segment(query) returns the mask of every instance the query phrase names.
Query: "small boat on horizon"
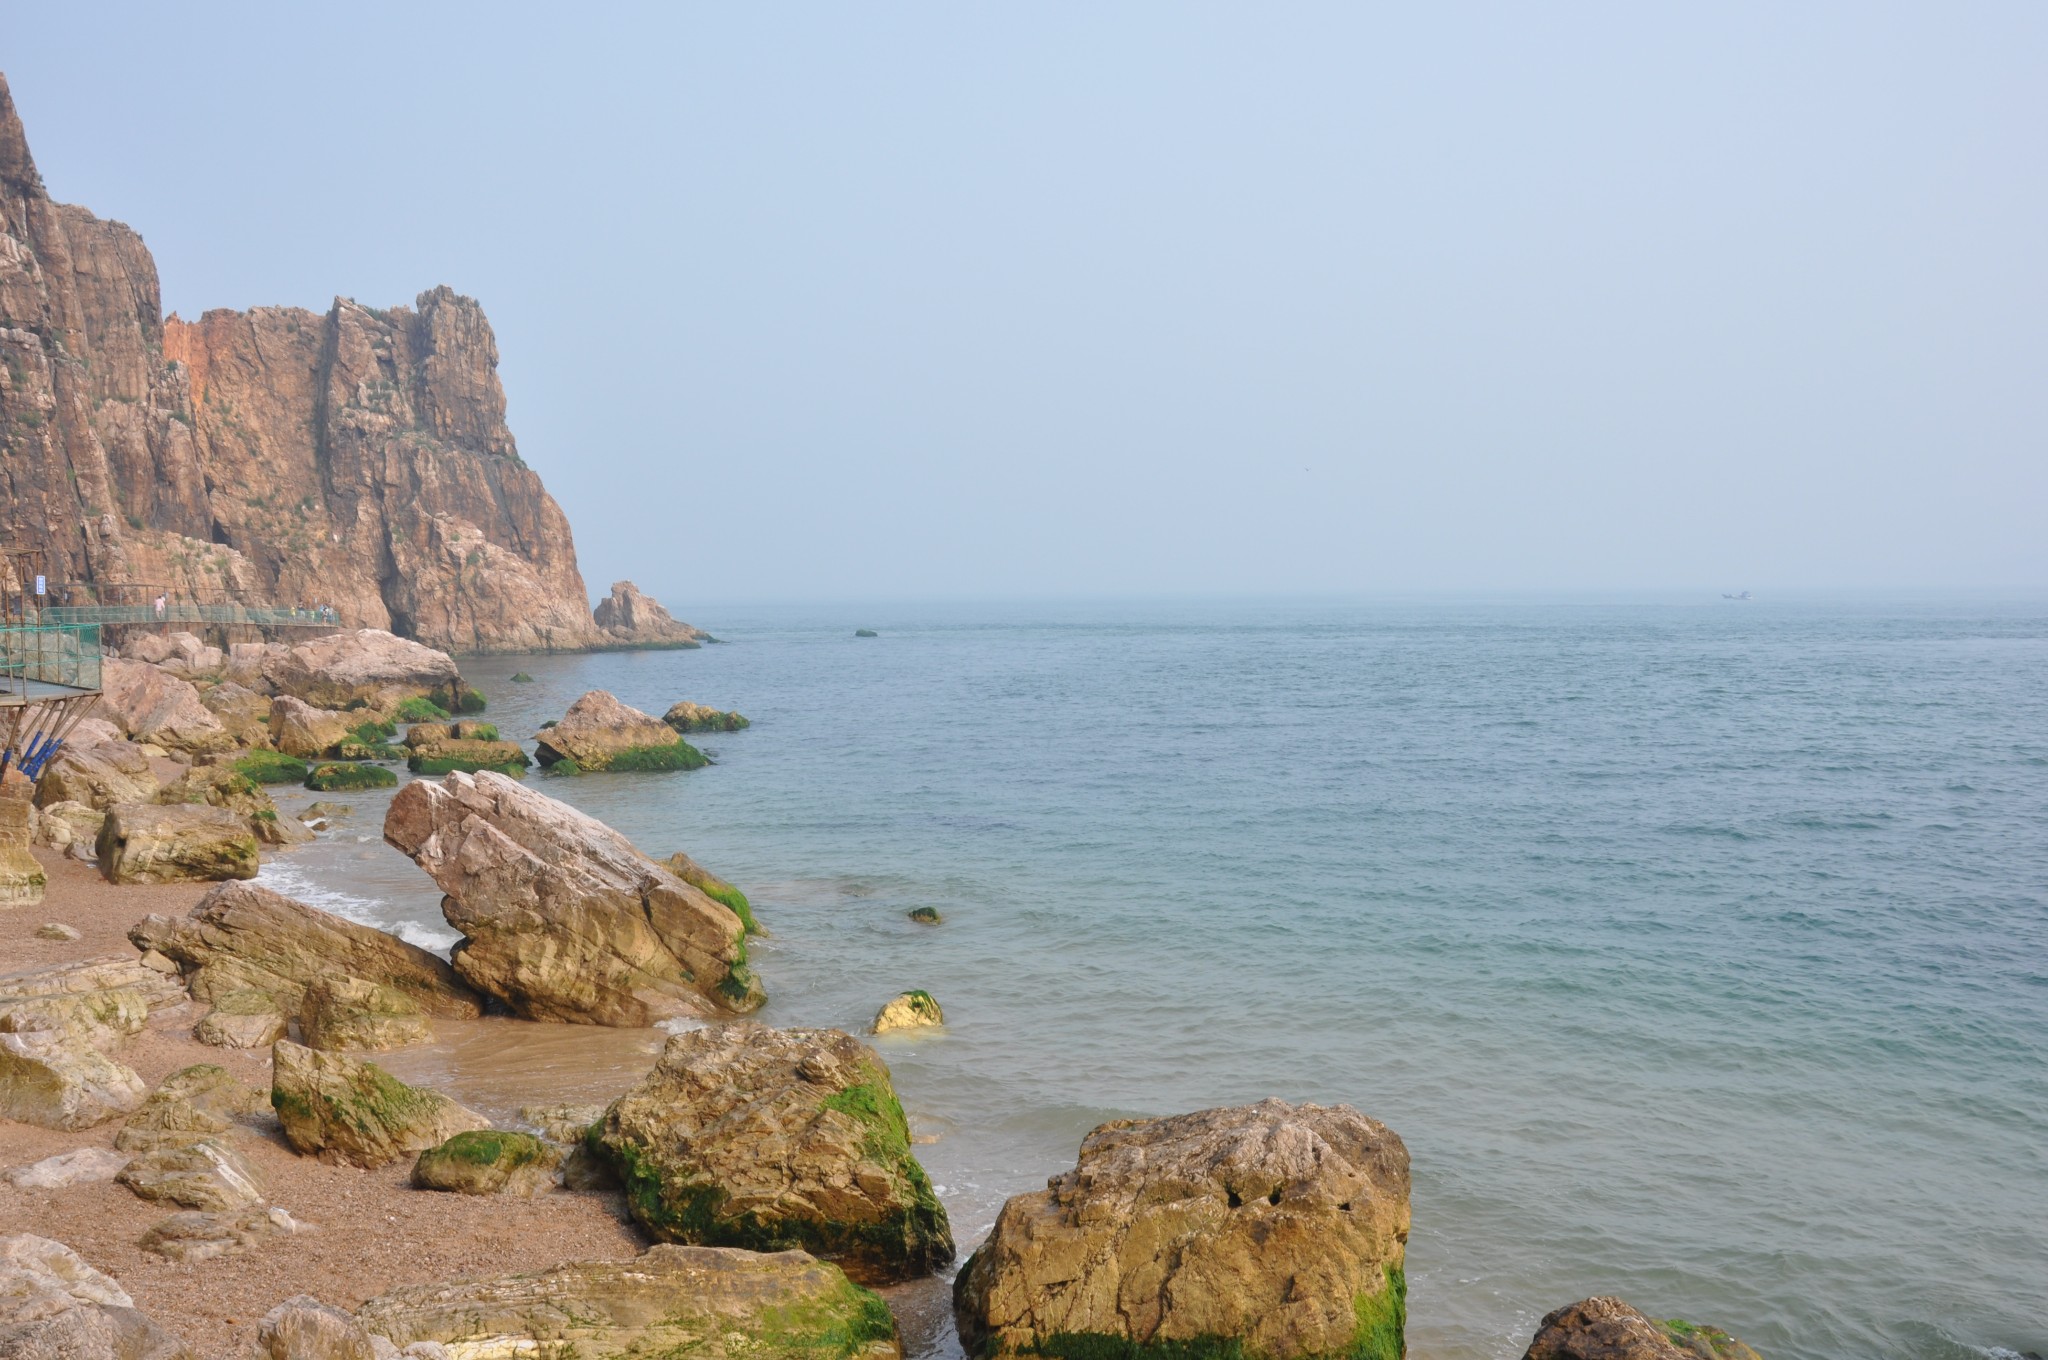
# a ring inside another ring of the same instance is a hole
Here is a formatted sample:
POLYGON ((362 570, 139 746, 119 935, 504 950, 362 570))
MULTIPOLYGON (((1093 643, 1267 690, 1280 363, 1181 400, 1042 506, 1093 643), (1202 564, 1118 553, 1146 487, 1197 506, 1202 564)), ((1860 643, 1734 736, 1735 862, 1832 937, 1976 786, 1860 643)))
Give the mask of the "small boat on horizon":
POLYGON ((1750 591, 1746 590, 1737 593, 1723 592, 1722 597, 1725 600, 1738 601, 1750 601, 1752 596, 1750 591))

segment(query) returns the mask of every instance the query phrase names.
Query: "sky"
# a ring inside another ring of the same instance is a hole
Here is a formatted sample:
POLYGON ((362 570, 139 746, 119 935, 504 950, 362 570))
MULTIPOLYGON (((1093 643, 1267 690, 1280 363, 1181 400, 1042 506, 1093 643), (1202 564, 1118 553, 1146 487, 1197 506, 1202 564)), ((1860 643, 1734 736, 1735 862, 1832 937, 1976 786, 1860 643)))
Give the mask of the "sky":
POLYGON ((2044 587, 2048 568, 2048 5, 2025 3, 1369 4, 229 5, 194 2, 0 7, 0 58, 51 193, 138 228, 156 255, 167 309, 403 302, 443 282, 481 300, 496 330, 514 434, 570 517, 591 591, 628 576, 688 617, 707 603, 780 599, 1305 594, 1449 590, 2044 587))

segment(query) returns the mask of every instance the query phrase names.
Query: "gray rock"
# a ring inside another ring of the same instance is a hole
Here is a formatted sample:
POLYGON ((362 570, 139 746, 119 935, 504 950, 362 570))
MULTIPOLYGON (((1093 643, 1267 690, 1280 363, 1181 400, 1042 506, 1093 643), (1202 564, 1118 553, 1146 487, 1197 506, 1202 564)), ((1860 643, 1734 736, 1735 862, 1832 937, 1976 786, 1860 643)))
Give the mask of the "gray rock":
POLYGON ((109 1181, 115 1178, 131 1159, 132 1154, 98 1147, 87 1147, 49 1157, 34 1163, 9 1169, 3 1174, 8 1183, 20 1190, 48 1190, 109 1181))
POLYGON ((236 1150, 222 1142, 211 1139, 183 1146, 163 1148, 136 1156, 115 1179, 145 1200, 167 1202, 202 1211, 220 1212, 244 1209, 261 1203, 266 1195, 254 1169, 236 1150))

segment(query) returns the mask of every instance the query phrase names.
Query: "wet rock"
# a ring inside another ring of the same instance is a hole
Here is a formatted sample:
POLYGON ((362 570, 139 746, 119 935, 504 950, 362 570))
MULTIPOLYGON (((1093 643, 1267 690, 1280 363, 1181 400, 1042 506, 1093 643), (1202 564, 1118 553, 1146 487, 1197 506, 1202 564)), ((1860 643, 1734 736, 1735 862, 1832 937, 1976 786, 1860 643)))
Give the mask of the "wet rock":
POLYGON ((1579 1301, 1546 1315, 1523 1360, 1760 1360, 1755 1351, 1726 1332, 1676 1319, 1665 1321, 1652 1319, 1618 1298, 1602 1296, 1579 1301))
POLYGON ((634 1261, 566 1263, 536 1274, 406 1287, 369 1300, 355 1314, 364 1331, 404 1347, 421 1341, 441 1342, 457 1354, 474 1357, 549 1354, 600 1356, 688 1356, 695 1360, 751 1360, 755 1357, 811 1357, 815 1360, 899 1360, 894 1323, 880 1297, 850 1282, 841 1271, 799 1251, 764 1253, 658 1244, 634 1261))
POLYGON ((1390 1130, 1347 1106, 1322 1107, 1267 1100, 1255 1105, 1103 1125, 1084 1138, 1076 1168, 1052 1179, 1046 1190, 1012 1197, 955 1283, 955 1315, 968 1353, 1019 1353, 1062 1336, 1064 1345, 1143 1346, 1175 1342, 1236 1342, 1249 1354, 1280 1358, 1347 1355, 1352 1360, 1397 1360, 1404 1354, 1405 1299, 1404 1246, 1410 1220, 1407 1150, 1390 1130))
POLYGON ((282 1040, 273 1047, 273 1103, 287 1140, 300 1153, 317 1154, 369 1169, 438 1145, 461 1131, 488 1128, 490 1121, 436 1092, 408 1086, 373 1064, 332 1053, 324 1053, 282 1040))
POLYGON ((443 915, 467 937, 454 951, 452 964, 465 981, 530 1019, 644 1027, 664 1018, 755 1010, 764 998, 745 960, 744 927, 734 913, 639 853, 625 837, 591 817, 502 775, 483 772, 412 782, 393 797, 384 827, 385 840, 414 859, 443 888, 443 915))
POLYGON ((330 823, 349 816, 353 811, 352 805, 324 800, 317 800, 296 814, 299 820, 310 823, 321 822, 330 823))
POLYGON ((440 722, 420 722, 412 725, 405 735, 404 743, 406 747, 415 749, 432 747, 454 739, 452 724, 440 722))
MULTIPOLYGON (((322 979, 357 978, 401 992, 428 1015, 472 1019, 481 1013, 480 1001, 442 959, 397 937, 317 909, 254 883, 227 883, 212 890, 181 920, 152 913, 129 932, 137 948, 160 950, 184 968, 193 998, 221 1004, 231 992, 252 991, 267 994, 281 1013, 298 1013, 308 986, 322 979)), ((237 1003, 244 1013, 251 1002, 237 1003)))
POLYGON ((2 1178, 18 1190, 49 1190, 110 1181, 126 1166, 132 1154, 98 1147, 87 1147, 49 1157, 34 1163, 9 1169, 2 1178))
POLYGON ((417 774, 436 776, 458 771, 473 773, 482 770, 493 770, 516 778, 532 763, 518 743, 493 740, 450 739, 432 745, 414 749, 407 762, 409 770, 417 774))
POLYGON ((245 820, 220 808, 193 805, 159 806, 116 804, 108 811, 96 848, 102 874, 115 884, 213 881, 254 878, 259 869, 258 842, 245 820))
POLYGON ((301 1037, 307 1046, 323 1050, 384 1051, 431 1039, 431 1027, 417 1002, 398 990, 354 977, 320 978, 306 988, 299 1014, 301 1037))
POLYGON ((102 812, 119 803, 147 804, 155 800, 161 787, 145 753, 136 744, 122 740, 89 745, 67 742, 45 767, 37 783, 37 803, 45 809, 70 803, 102 812))
POLYGON ((158 667, 139 662, 110 659, 101 663, 102 708, 135 742, 157 745, 169 751, 196 753, 230 750, 235 744, 220 720, 203 705, 194 686, 158 667))
POLYGON ((486 1129, 463 1132, 421 1153, 413 1169, 412 1184, 418 1188, 476 1195, 505 1194, 528 1197, 554 1188, 563 1150, 529 1134, 486 1129))
POLYGON ((112 1279, 89 1265, 69 1248, 53 1240, 24 1234, 0 1237, 0 1355, 12 1360, 193 1360, 192 1354, 176 1337, 134 1308, 132 1298, 112 1279))
POLYGON ((303 759, 318 758, 349 739, 353 723, 340 712, 317 708, 289 694, 281 694, 271 700, 268 722, 268 734, 271 746, 280 753, 303 759))
POLYGON ((270 1239, 310 1232, 314 1226, 296 1219, 284 1208, 273 1206, 268 1208, 254 1207, 232 1212, 180 1211, 151 1227, 137 1243, 142 1249, 174 1261, 193 1262, 251 1251, 270 1239))
POLYGON ((368 1337, 348 1313, 323 1304, 309 1295, 298 1295, 274 1307, 259 1323, 257 1350, 262 1360, 374 1360, 376 1353, 368 1337))
POLYGON ((210 1139, 181 1146, 165 1147, 135 1156, 116 1179, 144 1200, 167 1202, 210 1213, 243 1209, 261 1203, 266 1195, 253 1167, 227 1143, 210 1139))
POLYGON ((882 1006, 872 1024, 872 1032, 878 1034, 908 1029, 943 1026, 944 1020, 942 1009, 930 993, 920 990, 903 992, 882 1006))
POLYGON ((169 1075, 126 1122, 115 1138, 115 1148, 131 1154, 181 1146, 229 1133, 241 1119, 269 1110, 267 1094, 215 1064, 196 1064, 169 1075))
POLYGON ((665 1240, 772 1250, 797 1245, 840 1264, 863 1283, 888 1283, 928 1274, 950 1263, 954 1249, 946 1214, 910 1148, 907 1126, 885 1065, 873 1050, 847 1034, 830 1030, 778 1030, 745 1021, 671 1037, 652 1073, 610 1108, 591 1140, 625 1180, 631 1213, 654 1235, 665 1240))
POLYGON ((75 928, 63 923, 49 922, 38 927, 34 933, 36 938, 44 940, 62 942, 74 942, 82 938, 81 933, 75 928))
POLYGON ((89 1047, 56 1033, 0 1033, 0 1117, 53 1129, 74 1130, 88 1128, 135 1111, 147 1095, 147 1084, 132 1070, 89 1047))
POLYGON ((447 654, 376 628, 331 634, 299 644, 267 663, 264 674, 276 693, 291 696, 321 708, 342 709, 354 704, 384 712, 407 697, 422 696, 458 678, 457 664, 447 654))
POLYGON ((907 919, 916 924, 935 926, 943 923, 943 916, 937 909, 927 906, 921 906, 910 910, 906 913, 907 919))
POLYGON ((624 704, 605 691, 589 691, 575 701, 561 720, 539 732, 535 739, 538 759, 546 767, 567 760, 579 771, 689 769, 706 764, 706 758, 663 721, 624 704))
POLYGON ((267 1048, 289 1033, 289 1019, 273 993, 252 989, 239 989, 218 995, 212 1008, 195 1027, 194 1036, 198 1041, 212 1046, 247 1049, 267 1048))
POLYGON ((739 731, 752 725, 748 719, 735 711, 721 711, 686 700, 672 705, 663 715, 662 721, 679 733, 713 732, 718 733, 739 731))
POLYGON ((594 621, 610 645, 631 648, 693 648, 710 636, 686 623, 678 621, 659 603, 639 590, 631 581, 613 582, 609 595, 597 603, 593 612, 594 621))

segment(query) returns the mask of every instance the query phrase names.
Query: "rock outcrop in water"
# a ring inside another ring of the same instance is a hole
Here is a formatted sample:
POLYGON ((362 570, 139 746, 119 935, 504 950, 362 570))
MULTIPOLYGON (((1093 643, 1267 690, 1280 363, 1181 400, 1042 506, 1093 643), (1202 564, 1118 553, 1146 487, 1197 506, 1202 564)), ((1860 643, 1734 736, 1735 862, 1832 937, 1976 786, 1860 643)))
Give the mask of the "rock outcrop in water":
POLYGON ((668 1018, 749 1012, 766 999, 746 962, 743 924, 735 913, 646 857, 613 828, 504 775, 486 771, 411 782, 393 798, 384 825, 385 840, 420 864, 442 889, 444 917, 467 937, 452 952, 452 965, 465 981, 530 1019, 638 1027, 668 1018))
POLYGON ((1523 1360, 1761 1360, 1753 1349, 1720 1329, 1677 1320, 1654 1320, 1618 1298, 1599 1295, 1548 1313, 1526 1352, 1523 1360))
POLYGON ((1352 1360, 1399 1360, 1405 1349, 1405 1243, 1409 1226, 1409 1167, 1407 1149, 1391 1130, 1347 1106, 1322 1107, 1267 1100, 1255 1105, 1100 1126, 1083 1140, 1076 1168, 1052 1179, 1046 1190, 1010 1198, 992 1232, 955 1280, 956 1316, 967 1351, 1098 1357, 1158 1343, 1238 1341, 1246 1354, 1285 1360, 1342 1356, 1352 1360))
POLYGON ((641 591, 630 580, 613 583, 609 596, 597 603, 593 615, 595 624, 604 636, 605 645, 625 649, 695 648, 710 636, 691 625, 674 619, 667 609, 641 591))
POLYGON ((147 583, 182 599, 332 606, 344 625, 389 629, 453 651, 580 649, 656 638, 686 646, 695 633, 640 596, 609 631, 593 620, 566 518, 520 455, 507 425, 494 335, 478 303, 443 286, 420 294, 411 308, 374 309, 339 297, 324 314, 288 307, 209 311, 195 323, 163 316, 155 262, 134 229, 48 198, 11 98, 0 79, 0 535, 13 547, 46 549, 48 577, 59 583, 147 583))

